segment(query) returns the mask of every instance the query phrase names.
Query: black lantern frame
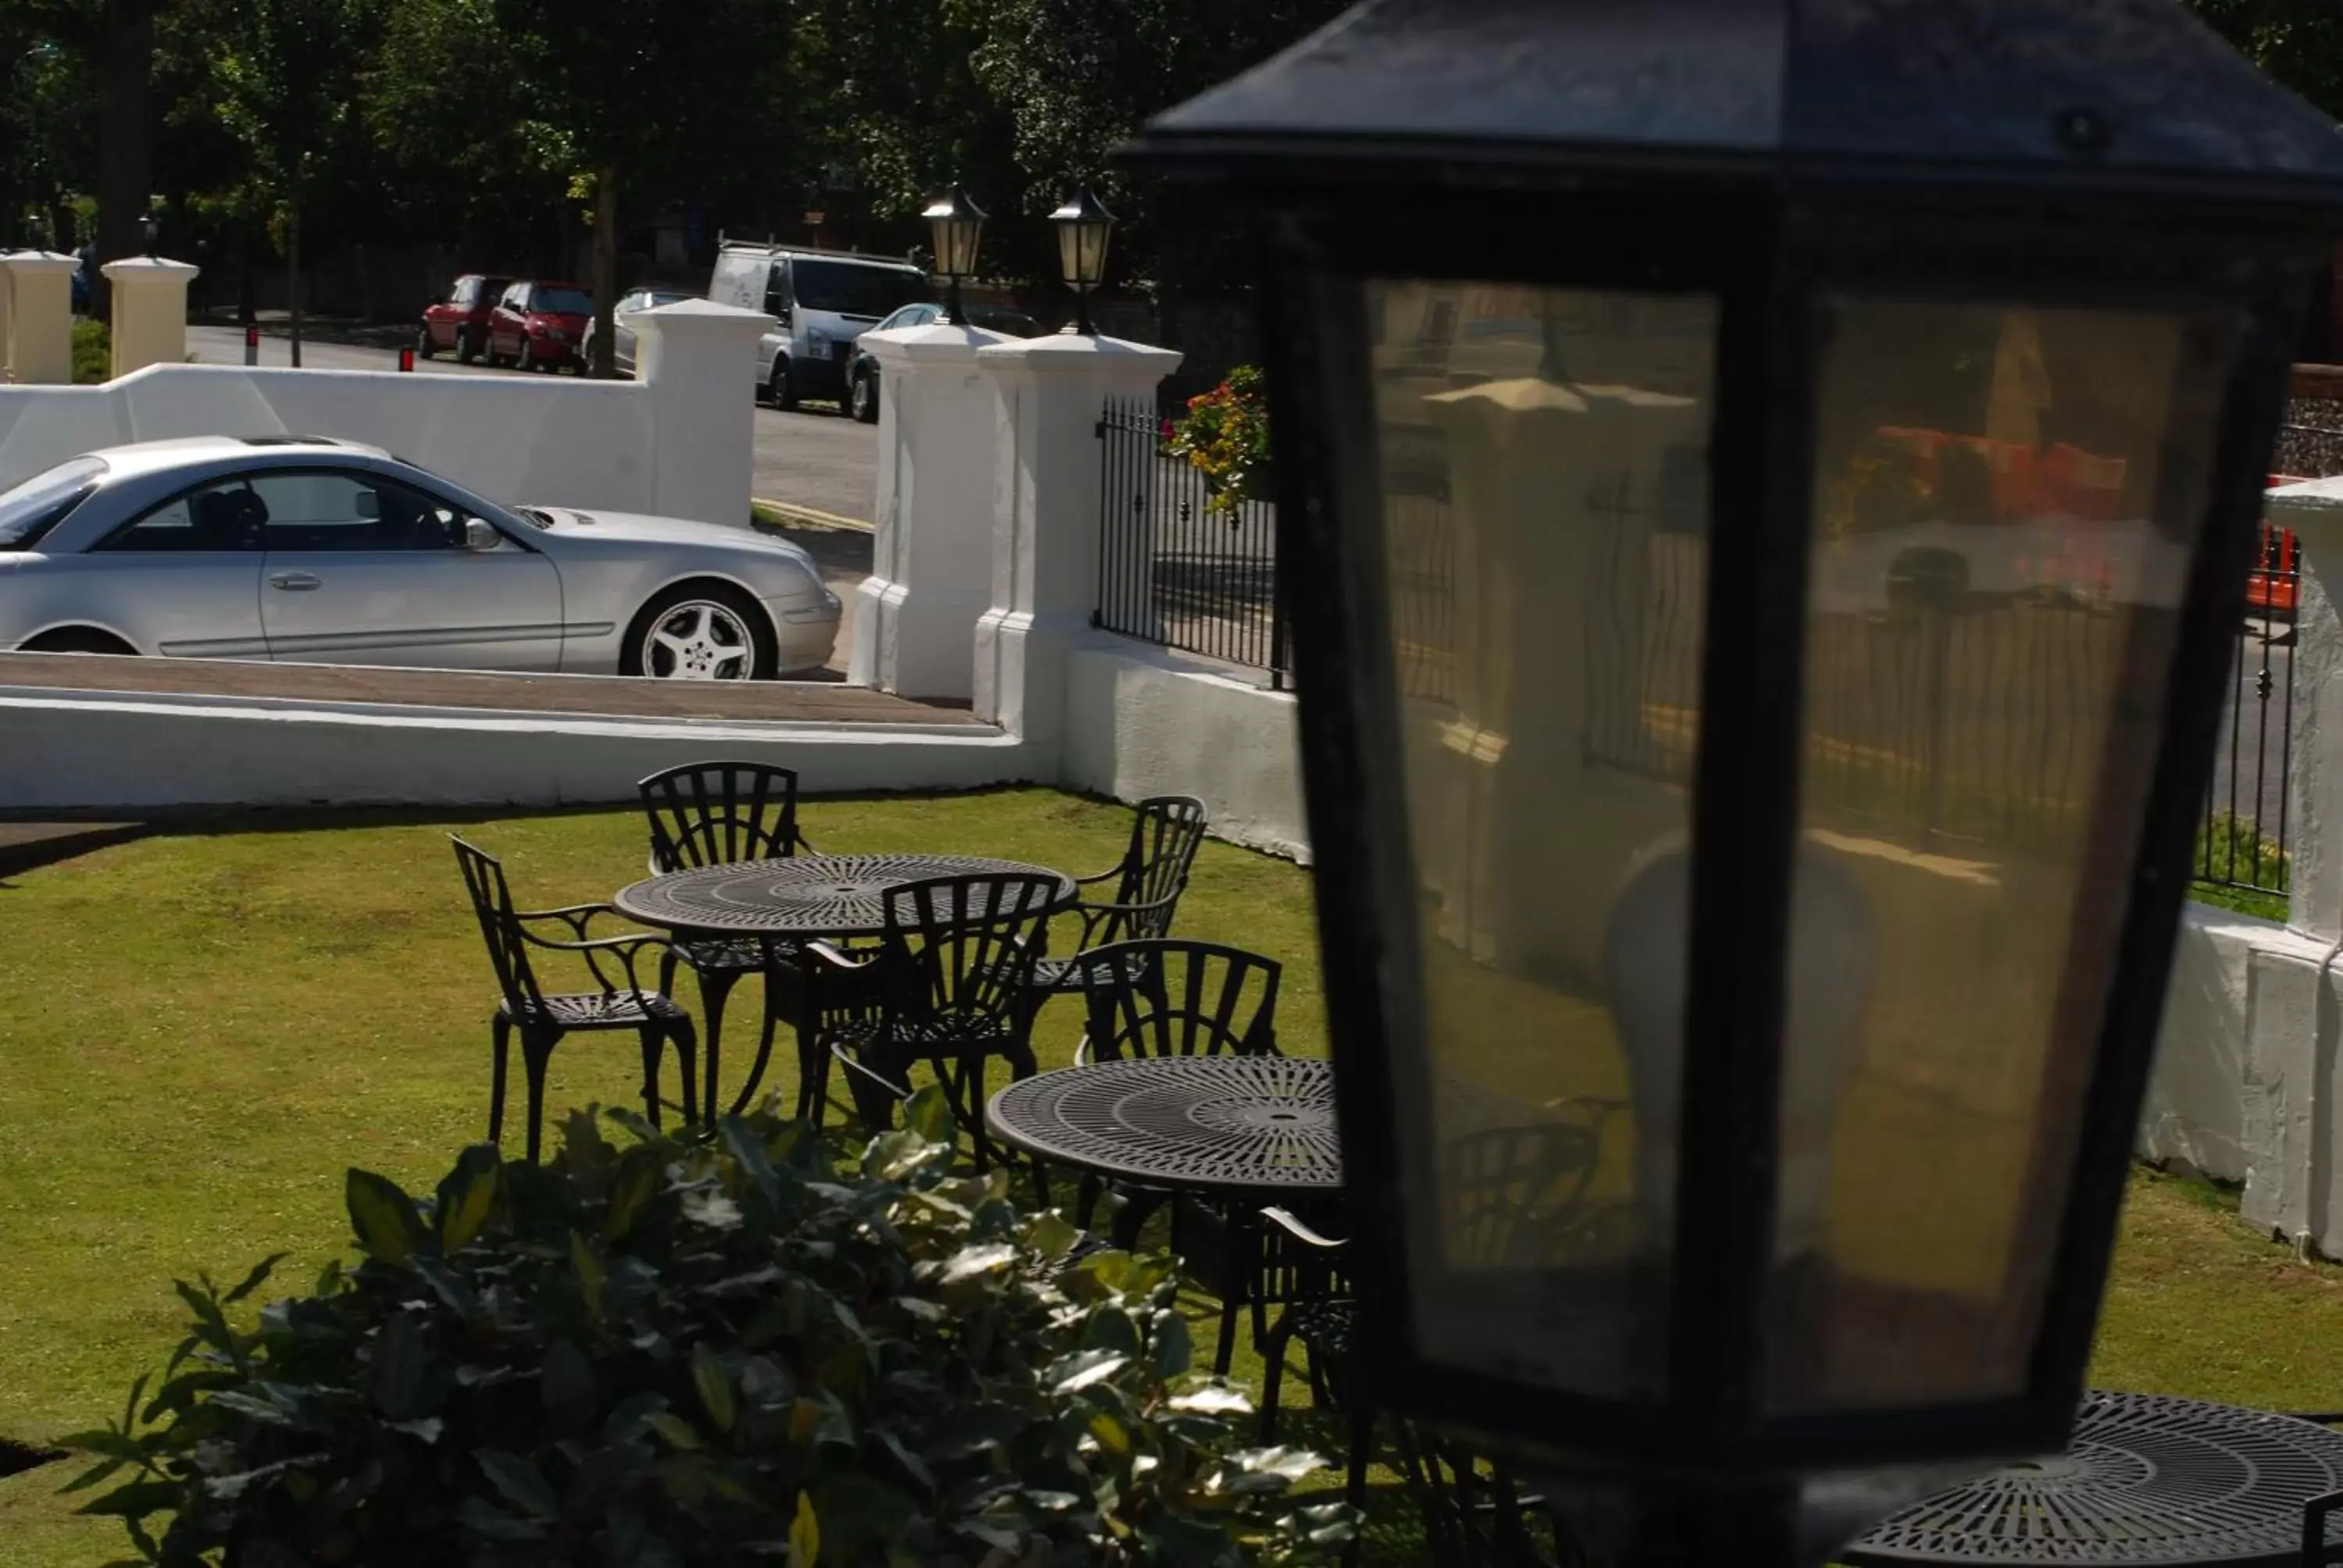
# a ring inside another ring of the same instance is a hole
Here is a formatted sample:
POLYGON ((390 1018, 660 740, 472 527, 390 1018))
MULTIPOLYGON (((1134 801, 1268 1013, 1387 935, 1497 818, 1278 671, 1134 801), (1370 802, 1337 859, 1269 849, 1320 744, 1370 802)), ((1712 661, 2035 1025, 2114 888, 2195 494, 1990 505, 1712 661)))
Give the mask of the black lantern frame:
POLYGON ((964 321, 960 292, 961 280, 973 276, 986 214, 956 181, 929 204, 920 215, 930 224, 937 268, 947 279, 947 297, 943 320, 957 324, 964 321))
POLYGON ((1062 278, 1077 294, 1076 317, 1065 330, 1085 336, 1095 336, 1087 304, 1091 290, 1102 284, 1114 216, 1085 184, 1049 216, 1057 231, 1062 278))
MULTIPOLYGON (((1835 73, 1788 53, 1785 95, 1811 94, 1769 126, 1724 125, 1748 94, 1701 95, 1695 76, 1743 69, 1701 51, 1806 5, 1664 6, 1709 29, 1684 51, 1685 71, 1624 72, 1616 54, 1501 46, 1570 25, 1534 4, 1461 6, 1455 74, 1426 69, 1423 40, 1447 26, 1432 5, 1367 5, 1293 52, 1158 122, 1125 156, 1142 171, 1209 186, 1253 218, 1277 454, 1280 574, 1288 596, 1347 1181, 1357 1213, 1400 1216, 1412 1180, 1397 1129, 1430 1095, 1386 569, 1373 538, 1382 482, 1347 431, 1373 426, 1363 283, 1385 276, 1715 296, 1719 304, 1700 729, 1692 801, 1692 909, 1664 1401, 1592 1398, 1428 1361, 1417 1351, 1403 1247, 1389 1223, 1355 1228, 1366 1355, 1389 1405, 1591 1470, 1709 1484, 2058 1450, 2080 1395, 2145 1085, 2295 336, 2312 273, 2329 257, 2343 201, 2343 141, 2171 8, 2110 0, 1946 0, 1939 17, 1956 30, 1988 11, 2017 63, 1966 120, 1931 124, 1962 84, 1911 108, 1897 72, 1835 73), (1791 882, 1798 809, 1814 442, 1826 300, 1844 296, 2030 306, 2130 307, 2178 314, 2224 350, 2204 502, 2164 691, 2155 772, 2137 843, 2094 843, 2115 951, 2105 991, 2064 977, 2058 1019, 2096 1037, 2071 1151, 2037 1144, 2032 1190, 2056 1198, 2038 1248, 2046 1279, 2022 1390, 2004 1398, 1812 1414, 1769 1412, 1763 1391, 1791 882), (1648 84, 1605 127, 1568 125, 1572 74, 1648 84), (2137 164, 2109 156, 2151 115, 2180 128, 2137 164), (1551 63, 1544 77, 1474 80, 1526 56, 1551 63), (2071 47, 2026 57, 2034 24, 2071 47)), ((1907 25, 1894 7, 1854 5, 1885 30, 1907 25)))

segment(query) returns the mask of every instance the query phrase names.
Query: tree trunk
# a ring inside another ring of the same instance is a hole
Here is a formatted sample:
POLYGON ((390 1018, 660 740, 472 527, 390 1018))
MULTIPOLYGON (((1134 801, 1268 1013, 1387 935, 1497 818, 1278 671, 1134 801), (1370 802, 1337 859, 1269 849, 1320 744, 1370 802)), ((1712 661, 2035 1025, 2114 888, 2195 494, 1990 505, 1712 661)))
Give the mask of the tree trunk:
MULTIPOLYGON (((137 254, 140 249, 140 224, 149 206, 151 176, 150 92, 155 45, 154 0, 105 0, 103 34, 98 62, 100 133, 96 260, 100 264, 137 254)), ((92 315, 110 321, 110 291, 101 272, 89 278, 92 315)))
POLYGON ((289 208, 287 219, 287 289, 290 321, 290 365, 297 369, 302 366, 303 318, 304 294, 300 248, 301 216, 299 205, 297 200, 289 208))
POLYGON ((614 329, 614 306, 617 294, 617 201, 618 170, 607 164, 597 174, 595 225, 592 256, 592 282, 594 303, 593 357, 587 373, 595 378, 608 379, 614 376, 615 357, 614 329))

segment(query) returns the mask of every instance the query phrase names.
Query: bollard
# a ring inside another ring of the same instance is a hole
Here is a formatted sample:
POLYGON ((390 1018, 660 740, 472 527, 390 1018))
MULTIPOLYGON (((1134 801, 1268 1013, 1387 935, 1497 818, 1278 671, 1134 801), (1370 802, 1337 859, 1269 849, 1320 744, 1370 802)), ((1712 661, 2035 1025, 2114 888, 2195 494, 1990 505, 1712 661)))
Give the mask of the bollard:
POLYGON ((401 372, 412 372, 415 368, 416 357, 414 348, 410 346, 401 347, 398 352, 397 369, 401 372))
POLYGON ((245 335, 245 366, 256 367, 258 363, 258 354, 260 339, 260 332, 256 324, 246 325, 245 335))

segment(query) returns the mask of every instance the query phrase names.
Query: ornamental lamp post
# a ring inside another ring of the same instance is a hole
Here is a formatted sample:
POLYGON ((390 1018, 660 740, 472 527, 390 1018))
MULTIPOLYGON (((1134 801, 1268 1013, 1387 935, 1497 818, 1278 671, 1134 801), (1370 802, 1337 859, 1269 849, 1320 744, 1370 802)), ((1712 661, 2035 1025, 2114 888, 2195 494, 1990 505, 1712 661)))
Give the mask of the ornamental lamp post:
POLYGON ((963 318, 960 291, 961 280, 974 276, 979 240, 986 215, 956 182, 926 206, 920 216, 930 223, 936 267, 947 279, 946 321, 959 324, 963 318))
POLYGON ((1049 216, 1056 226, 1062 278, 1077 296, 1077 317, 1063 330, 1086 336, 1096 336, 1087 306, 1090 292, 1103 283, 1109 239, 1114 221, 1113 215, 1085 184, 1049 216))
POLYGON ((1155 120, 1122 158, 1250 219, 1268 370, 1288 601, 1364 1350, 1385 1405, 1532 1456, 1575 1521, 1627 1556, 1815 1560, 1923 1485, 1923 1472, 2061 1449, 2082 1388, 2299 313, 2343 219, 2343 136, 2167 0, 1371 0, 1281 55, 1155 120))

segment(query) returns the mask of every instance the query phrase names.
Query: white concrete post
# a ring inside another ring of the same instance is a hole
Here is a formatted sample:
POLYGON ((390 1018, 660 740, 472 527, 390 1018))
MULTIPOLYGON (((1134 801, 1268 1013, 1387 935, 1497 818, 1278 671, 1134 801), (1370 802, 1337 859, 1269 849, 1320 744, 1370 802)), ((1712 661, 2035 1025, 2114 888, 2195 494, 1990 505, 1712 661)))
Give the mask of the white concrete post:
POLYGON ((118 378, 152 364, 184 364, 187 359, 186 298, 188 285, 200 270, 189 263, 147 256, 106 262, 100 269, 112 286, 109 377, 118 378))
MULTIPOLYGON (((4 265, 0 265, 0 386, 11 382, 14 354, 11 322, 13 297, 13 276, 4 265)), ((5 263, 5 252, 0 252, 0 263, 5 263)))
POLYGON ((2338 606, 2343 603, 2343 477, 2331 477, 2278 487, 2267 496, 2264 513, 2270 525, 2293 531, 2298 542, 2300 574, 2292 654, 2293 713, 2288 776, 2289 923, 2296 930, 2330 942, 2343 938, 2343 621, 2338 621, 2338 606))
POLYGON ((976 626, 974 708, 978 714, 1028 741, 1052 748, 1062 740, 1069 653, 1089 627, 1096 596, 1101 525, 1101 414, 1107 397, 1152 398, 1156 386, 1182 361, 1179 352, 1103 337, 1061 334, 981 348, 977 360, 994 378, 999 434, 994 487, 990 603, 976 626))
POLYGON ((652 397, 655 467, 651 487, 654 512, 749 528, 758 339, 774 322, 763 313, 693 298, 635 314, 629 318, 638 337, 638 378, 652 397))
POLYGON ((940 324, 864 334, 860 341, 880 365, 880 411, 872 573, 859 586, 849 680, 911 698, 968 700, 974 693, 973 636, 978 620, 992 602, 993 473, 999 451, 993 380, 979 369, 979 350, 1012 340, 979 327, 940 324))
POLYGON ((0 260, 11 276, 13 297, 11 314, 11 379, 19 384, 70 384, 72 377, 70 280, 79 263, 70 255, 27 250, 0 260))

